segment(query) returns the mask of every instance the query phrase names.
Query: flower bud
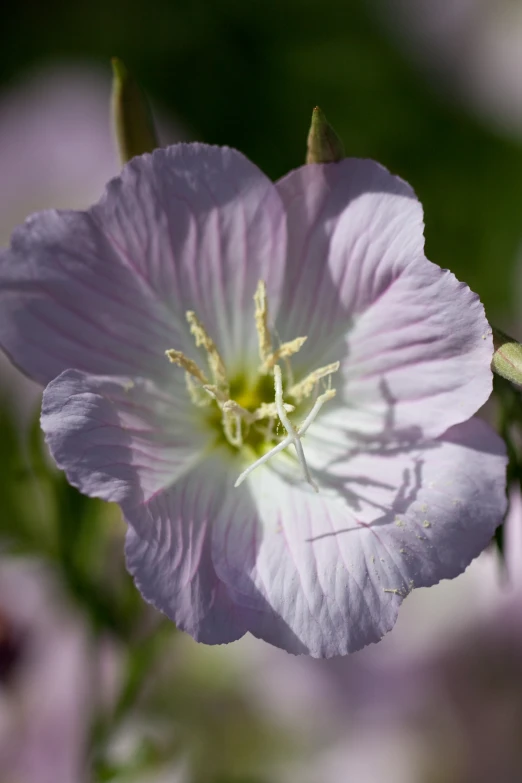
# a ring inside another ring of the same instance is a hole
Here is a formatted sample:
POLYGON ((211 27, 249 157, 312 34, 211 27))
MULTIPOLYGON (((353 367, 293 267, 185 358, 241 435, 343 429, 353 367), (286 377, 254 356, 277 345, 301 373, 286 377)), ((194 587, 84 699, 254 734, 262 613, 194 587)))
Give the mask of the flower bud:
POLYGON ((315 107, 313 111, 311 124, 307 142, 307 148, 306 163, 325 163, 334 162, 342 160, 345 156, 343 144, 319 107, 315 107))
POLYGON ((112 108, 113 119, 120 156, 123 164, 135 156, 146 152, 150 152, 159 146, 156 135, 151 112, 145 95, 119 58, 113 57, 112 61, 113 75, 112 108))
POLYGON ((522 345, 510 337, 500 330, 493 328, 493 339, 495 351, 492 360, 492 370, 499 375, 516 384, 522 385, 522 345))

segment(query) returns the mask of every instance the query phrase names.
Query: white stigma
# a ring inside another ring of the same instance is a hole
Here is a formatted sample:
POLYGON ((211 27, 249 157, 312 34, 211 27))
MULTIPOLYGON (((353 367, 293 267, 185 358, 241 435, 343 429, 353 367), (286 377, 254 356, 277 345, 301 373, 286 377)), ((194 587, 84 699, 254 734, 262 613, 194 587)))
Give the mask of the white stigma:
POLYGON ((282 381, 282 374, 279 365, 275 365, 273 369, 275 385, 275 400, 277 412, 281 422, 285 428, 295 448, 298 460, 302 468, 305 479, 318 493, 318 487, 312 479, 306 461, 302 444, 298 433, 289 419, 284 407, 282 381))
MULTIPOLYGON (((300 439, 306 432, 317 416, 324 403, 332 399, 336 393, 335 389, 329 389, 317 398, 312 408, 305 419, 297 429, 297 430, 291 426, 293 431, 288 434, 284 439, 247 468, 242 472, 236 481, 234 486, 238 487, 252 471, 269 460, 274 456, 285 449, 297 440, 300 446, 303 462, 299 461, 304 468, 305 478, 313 487, 316 492, 319 490, 310 477, 300 439)), ((277 384, 276 386, 276 405, 277 403, 277 384)), ((286 429, 286 424, 283 423, 286 429)))

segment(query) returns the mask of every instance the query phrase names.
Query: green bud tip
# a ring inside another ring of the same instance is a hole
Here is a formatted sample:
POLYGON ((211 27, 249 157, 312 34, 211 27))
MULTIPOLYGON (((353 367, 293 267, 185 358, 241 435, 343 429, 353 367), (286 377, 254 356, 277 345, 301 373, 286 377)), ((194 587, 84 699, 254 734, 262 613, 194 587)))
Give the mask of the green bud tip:
POLYGON ((500 330, 493 327, 493 339, 495 351, 492 360, 492 370, 499 375, 516 384, 522 385, 522 345, 510 337, 500 330))
POLYGON ((111 59, 113 74, 112 105, 112 114, 117 142, 122 163, 126 162, 133 157, 153 150, 159 146, 156 135, 151 112, 145 95, 133 78, 122 61, 116 57, 111 59))
POLYGON ((307 142, 307 148, 306 163, 327 163, 341 161, 345 156, 344 148, 340 139, 332 127, 328 122, 324 114, 319 107, 315 107, 313 111, 310 129, 307 142))

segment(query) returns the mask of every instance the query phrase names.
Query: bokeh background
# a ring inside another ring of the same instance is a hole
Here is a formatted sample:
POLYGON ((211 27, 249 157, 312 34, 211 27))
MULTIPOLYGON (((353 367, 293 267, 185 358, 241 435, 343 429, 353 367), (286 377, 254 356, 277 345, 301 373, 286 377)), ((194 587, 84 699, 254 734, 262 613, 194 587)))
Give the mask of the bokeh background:
MULTIPOLYGON (((250 638, 220 649, 196 645, 143 603, 123 567, 123 526, 116 508, 80 497, 49 463, 38 429, 39 389, 0 359, 0 783, 174 782, 193 783, 335 782, 374 783, 517 783, 522 780, 522 511, 519 496, 514 493, 503 563, 493 547, 455 581, 415 592, 405 601, 397 626, 384 641, 349 658, 327 662, 295 658, 250 638)), ((151 98, 163 143, 190 139, 238 147, 274 179, 303 162, 311 111, 318 103, 343 139, 348 155, 374 158, 411 183, 425 206, 427 257, 453 271, 481 295, 491 321, 522 337, 522 2, 516 0, 176 0, 22 0, 3 9, 0 60, 0 244, 5 245, 13 228, 34 210, 50 207, 82 207, 96 200, 119 165, 109 117, 110 57, 121 56, 151 98)))

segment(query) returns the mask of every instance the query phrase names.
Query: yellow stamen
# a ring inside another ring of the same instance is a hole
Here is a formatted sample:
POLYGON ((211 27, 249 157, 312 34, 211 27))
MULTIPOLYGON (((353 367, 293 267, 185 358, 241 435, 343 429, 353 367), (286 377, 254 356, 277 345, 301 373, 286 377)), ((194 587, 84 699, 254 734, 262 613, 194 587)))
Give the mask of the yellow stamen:
POLYGON ((295 338, 294 340, 283 343, 277 350, 269 355, 265 361, 262 370, 265 372, 273 368, 276 363, 281 359, 285 359, 290 357, 298 352, 307 339, 307 336, 295 338))
POLYGON ((238 448, 242 447, 242 440, 241 421, 240 417, 237 413, 223 408, 223 427, 225 435, 230 444, 238 448))
POLYGON ((258 283, 254 296, 255 308, 255 320, 259 346, 259 353, 263 366, 272 353, 272 345, 270 333, 268 327, 268 311, 266 285, 261 279, 258 283))
MULTIPOLYGON (((230 399, 223 402, 222 409, 225 412, 232 412, 237 414, 248 424, 267 419, 275 418, 278 414, 275 402, 273 403, 263 403, 253 412, 247 410, 234 400, 230 399)), ((295 410, 295 406, 285 403, 284 406, 286 412, 291 412, 295 410)), ((204 387, 207 389, 210 387, 204 387)))
POLYGON ((186 318, 190 326, 190 330, 195 339, 196 347, 202 346, 206 350, 209 367, 210 367, 214 382, 217 386, 226 387, 228 386, 227 382, 226 371, 223 361, 212 338, 209 336, 204 327, 197 317, 194 311, 186 311, 186 318))
MULTIPOLYGON (((275 402, 271 403, 262 403, 253 414, 257 422, 266 418, 274 418, 278 415, 277 410, 276 403, 275 402)), ((286 412, 292 412, 295 410, 295 406, 284 402, 284 408, 286 412)))
POLYGON ((290 388, 289 393, 292 396, 299 402, 301 401, 310 395, 318 381, 323 378, 330 375, 338 370, 340 365, 339 361, 327 365, 319 368, 308 375, 301 381, 290 388))
POLYGON ((195 378, 203 384, 208 384, 208 380, 203 372, 195 362, 183 354, 183 352, 174 349, 170 349, 165 352, 170 362, 179 366, 186 370, 186 372, 195 378))
POLYGON ((229 399, 223 403, 222 407, 223 413, 232 413, 241 417, 248 424, 255 421, 254 414, 241 406, 235 400, 229 399))
POLYGON ((186 386, 192 403, 198 407, 205 407, 209 405, 211 401, 210 397, 202 391, 205 388, 195 383, 191 375, 186 371, 185 378, 186 386))
POLYGON ((268 310, 266 284, 260 280, 254 296, 255 308, 255 320, 261 361, 259 372, 263 375, 274 374, 275 402, 260 402, 264 392, 264 382, 244 388, 239 382, 238 401, 230 398, 230 388, 224 363, 214 342, 193 310, 187 311, 186 317, 197 347, 203 347, 206 352, 211 382, 198 364, 180 351, 172 349, 165 352, 170 362, 184 369, 187 388, 191 401, 198 406, 209 405, 213 399, 220 410, 223 432, 229 443, 234 447, 241 450, 250 442, 257 443, 261 434, 267 445, 275 440, 280 441, 244 471, 236 482, 236 487, 257 467, 293 444, 306 481, 318 492, 317 487, 312 478, 306 460, 301 439, 318 414, 323 404, 335 396, 335 389, 331 389, 331 375, 339 369, 340 363, 335 362, 315 370, 298 383, 294 384, 290 360, 303 346, 307 338, 304 336, 282 343, 274 351, 268 324, 268 310), (294 402, 299 403, 315 391, 315 401, 306 418, 296 427, 287 415, 295 410, 295 406, 283 401, 283 378, 281 363, 286 369, 285 376, 287 393, 295 397, 294 402), (320 380, 328 376, 328 389, 318 395, 317 386, 320 380), (286 429, 286 435, 276 435, 281 425, 286 429), (251 435, 252 424, 256 434, 251 435))
POLYGON ((219 389, 216 385, 204 384, 203 388, 211 398, 215 399, 219 403, 225 403, 228 399, 228 395, 219 389))

